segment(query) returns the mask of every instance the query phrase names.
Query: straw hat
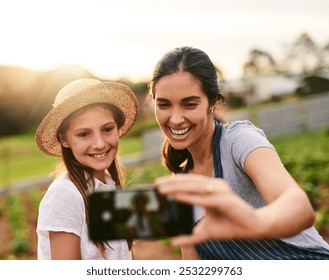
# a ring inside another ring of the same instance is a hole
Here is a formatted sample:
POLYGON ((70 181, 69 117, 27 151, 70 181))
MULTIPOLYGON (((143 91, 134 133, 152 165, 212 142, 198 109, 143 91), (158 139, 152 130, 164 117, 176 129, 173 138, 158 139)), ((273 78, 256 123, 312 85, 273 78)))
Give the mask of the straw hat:
POLYGON ((68 84, 61 89, 56 96, 53 108, 47 115, 40 124, 36 133, 36 143, 40 150, 49 155, 57 156, 61 156, 61 145, 57 139, 56 134, 61 124, 65 118, 75 111, 87 105, 94 103, 109 103, 114 105, 122 111, 125 117, 125 121, 123 125, 119 130, 119 136, 121 137, 126 134, 135 122, 138 114, 138 102, 136 97, 129 87, 123 84, 115 82, 102 82, 96 79, 78 79, 68 84))

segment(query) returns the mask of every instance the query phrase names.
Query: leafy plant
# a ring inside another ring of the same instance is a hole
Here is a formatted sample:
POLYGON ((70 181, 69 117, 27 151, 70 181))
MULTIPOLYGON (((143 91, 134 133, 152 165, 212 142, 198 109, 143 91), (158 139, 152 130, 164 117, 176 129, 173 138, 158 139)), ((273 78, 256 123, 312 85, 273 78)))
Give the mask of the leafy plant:
POLYGON ((22 199, 20 195, 12 193, 7 195, 6 203, 8 208, 8 217, 7 217, 12 235, 11 247, 15 255, 19 256, 27 253, 29 246, 28 231, 28 225, 26 219, 26 210, 22 199))
POLYGON ((306 192, 313 206, 317 213, 316 218, 316 226, 319 228, 329 224, 329 140, 329 129, 323 129, 316 131, 307 131, 294 135, 287 136, 274 139, 271 141, 275 147, 283 163, 292 176, 297 180, 300 185, 306 192))
POLYGON ((28 189, 28 194, 29 198, 32 202, 34 208, 34 212, 37 213, 38 213, 39 205, 43 196, 44 192, 45 191, 42 191, 38 188, 33 188, 29 190, 28 189))

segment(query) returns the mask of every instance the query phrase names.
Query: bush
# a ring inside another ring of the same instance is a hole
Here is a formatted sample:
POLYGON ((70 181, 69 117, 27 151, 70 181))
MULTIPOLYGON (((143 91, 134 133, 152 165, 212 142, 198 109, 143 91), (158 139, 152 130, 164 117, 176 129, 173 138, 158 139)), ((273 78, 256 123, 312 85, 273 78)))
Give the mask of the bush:
POLYGON ((8 217, 7 217, 12 235, 11 247, 15 255, 19 256, 27 253, 29 246, 28 229, 28 225, 26 219, 26 210, 22 198, 17 194, 12 193, 7 195, 7 199, 8 217))

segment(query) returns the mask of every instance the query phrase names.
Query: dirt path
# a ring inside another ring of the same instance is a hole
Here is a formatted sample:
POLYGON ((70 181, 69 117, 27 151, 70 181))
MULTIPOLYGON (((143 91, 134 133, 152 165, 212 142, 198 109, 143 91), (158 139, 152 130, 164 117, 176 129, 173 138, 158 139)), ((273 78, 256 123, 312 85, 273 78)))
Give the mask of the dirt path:
POLYGON ((142 241, 138 240, 140 241, 135 241, 133 247, 133 251, 134 259, 139 260, 180 260, 181 258, 181 253, 176 249, 171 246, 165 242, 160 240, 161 241, 142 241))

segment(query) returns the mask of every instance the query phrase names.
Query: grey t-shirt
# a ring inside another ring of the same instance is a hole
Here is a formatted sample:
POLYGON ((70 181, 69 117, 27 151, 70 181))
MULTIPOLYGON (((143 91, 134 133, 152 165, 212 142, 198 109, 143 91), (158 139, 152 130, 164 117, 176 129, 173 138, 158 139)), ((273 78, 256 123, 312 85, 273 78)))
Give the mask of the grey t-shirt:
MULTIPOLYGON (((256 127, 249 121, 244 120, 246 121, 234 121, 223 125, 220 143, 221 160, 224 178, 235 193, 251 205, 256 208, 266 205, 264 200, 254 184, 244 171, 244 164, 249 153, 258 148, 265 147, 275 150, 274 146, 269 142, 262 130, 256 127)), ((297 235, 289 238, 281 239, 285 242, 301 248, 314 249, 321 252, 329 253, 329 246, 318 233, 314 227, 310 227, 297 235)), ((196 209, 196 219, 200 218, 202 211, 196 209)))

